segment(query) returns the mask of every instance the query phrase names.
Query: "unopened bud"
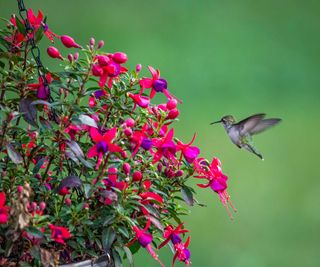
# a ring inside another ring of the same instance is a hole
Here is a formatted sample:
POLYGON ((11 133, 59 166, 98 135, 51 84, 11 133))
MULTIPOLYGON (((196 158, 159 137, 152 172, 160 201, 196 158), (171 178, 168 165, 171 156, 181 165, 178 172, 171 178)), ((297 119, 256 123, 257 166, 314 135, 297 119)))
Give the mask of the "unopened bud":
POLYGON ((65 203, 69 208, 72 204, 72 200, 70 198, 66 198, 65 201, 65 203))
POLYGON ((123 167, 123 170, 126 176, 130 173, 131 167, 129 163, 124 163, 122 169, 123 167))
POLYGON ((95 44, 95 40, 92 36, 92 38, 90 38, 89 44, 91 49, 92 48, 93 48, 95 44))
POLYGON ((52 46, 51 46, 47 48, 47 52, 50 57, 54 58, 58 58, 62 60, 63 60, 63 58, 60 53, 58 49, 52 46))
POLYGON ((136 71, 137 73, 141 71, 142 67, 142 65, 141 64, 137 64, 136 67, 136 71))
POLYGON ((75 61, 77 61, 79 57, 79 53, 77 52, 75 53, 74 53, 73 57, 75 61))
POLYGON ((72 54, 68 54, 68 59, 70 62, 71 63, 72 63, 74 59, 72 54))
POLYGON ((139 171, 137 171, 133 173, 132 180, 135 181, 140 181, 142 178, 143 177, 141 172, 139 171))
POLYGON ((46 203, 45 202, 41 202, 39 205, 40 210, 43 211, 46 207, 46 203))
POLYGON ((179 113, 178 109, 174 109, 170 110, 170 111, 167 117, 169 119, 174 119, 178 117, 179 115, 179 113))
POLYGON ((100 49, 104 46, 104 41, 102 40, 101 39, 98 43, 98 44, 97 48, 100 49))

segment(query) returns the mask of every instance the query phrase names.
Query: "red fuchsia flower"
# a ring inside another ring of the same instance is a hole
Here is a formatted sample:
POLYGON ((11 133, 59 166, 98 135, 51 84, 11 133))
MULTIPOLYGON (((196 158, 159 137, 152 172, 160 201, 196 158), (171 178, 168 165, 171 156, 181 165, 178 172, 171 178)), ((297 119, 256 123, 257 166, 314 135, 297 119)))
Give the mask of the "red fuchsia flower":
POLYGON ((228 177, 222 173, 221 163, 218 158, 213 158, 210 166, 204 158, 200 158, 194 161, 194 167, 195 171, 199 174, 196 178, 205 179, 209 180, 207 184, 197 184, 199 187, 204 188, 210 187, 213 191, 217 193, 222 203, 226 209, 231 219, 232 215, 228 208, 227 204, 229 204, 234 211, 236 211, 230 200, 230 197, 226 191, 227 187, 227 181, 228 177))
POLYGON ((156 254, 151 246, 151 241, 152 243, 153 238, 152 234, 147 231, 149 228, 151 224, 150 218, 149 217, 145 227, 142 229, 138 228, 137 226, 133 226, 133 230, 135 233, 135 238, 130 242, 126 245, 128 246, 132 245, 135 241, 138 241, 142 247, 146 248, 150 255, 163 267, 165 267, 159 259, 157 254, 156 254))
MULTIPOLYGON (((15 30, 15 31, 12 35, 8 36, 5 36, 4 39, 11 44, 12 50, 18 50, 22 46, 24 39, 25 41, 25 36, 17 30, 15 30)), ((16 27, 17 27, 16 20, 16 18, 14 14, 12 17, 11 15, 10 22, 16 27)))
MULTIPOLYGON (((153 192, 144 192, 139 194, 139 196, 143 199, 139 202, 144 205, 148 205, 152 203, 157 202, 161 204, 165 203, 164 202, 163 198, 158 194, 153 192)), ((141 206, 141 212, 145 215, 149 215, 149 212, 145 207, 141 206)))
POLYGON ((157 92, 161 92, 165 94, 168 99, 172 99, 174 97, 172 97, 167 89, 167 81, 164 79, 160 77, 160 71, 157 69, 156 71, 153 67, 149 66, 148 67, 148 68, 152 76, 152 78, 142 78, 140 81, 140 88, 141 86, 140 94, 142 94, 143 93, 145 89, 151 88, 150 98, 152 99, 155 95, 157 92))
POLYGON ((54 241, 59 243, 61 244, 65 244, 65 243, 64 239, 68 239, 72 236, 71 235, 67 227, 56 226, 52 224, 48 224, 49 227, 51 231, 51 237, 54 241))
POLYGON ((93 93, 93 96, 90 97, 89 100, 89 105, 91 108, 95 106, 96 106, 96 100, 97 100, 103 97, 103 96, 107 96, 108 94, 103 90, 98 90, 93 93))
POLYGON ((171 161, 176 161, 175 156, 176 150, 176 146, 172 139, 174 135, 174 129, 171 129, 164 138, 153 138, 152 143, 153 141, 153 145, 157 150, 154 154, 152 163, 156 163, 156 162, 160 161, 163 156, 167 158, 173 160, 171 161))
POLYGON ((68 135, 69 134, 71 140, 75 140, 77 134, 79 134, 82 130, 83 129, 79 126, 74 124, 71 124, 65 128, 64 133, 65 131, 68 135))
POLYGON ((81 46, 75 42, 73 38, 67 35, 64 35, 60 37, 60 39, 63 45, 68 48, 81 48, 81 46))
POLYGON ((115 138, 117 133, 117 129, 115 127, 108 131, 104 134, 102 135, 96 128, 92 127, 90 129, 90 135, 92 139, 96 144, 92 147, 89 150, 87 155, 89 159, 90 158, 97 156, 98 156, 98 160, 96 165, 96 169, 98 169, 101 163, 103 156, 104 155, 108 152, 121 152, 122 148, 112 143, 113 139, 115 138))
POLYGON ((189 246, 190 242, 190 238, 189 236, 184 244, 181 242, 175 244, 174 247, 176 251, 176 252, 173 258, 172 265, 173 267, 176 260, 177 259, 182 262, 183 262, 189 267, 190 265, 190 251, 186 248, 189 246))
POLYGON ((53 58, 57 58, 63 60, 63 58, 59 51, 56 47, 52 46, 51 46, 47 48, 47 52, 50 57, 53 58))
POLYGON ((180 236, 178 235, 188 233, 190 231, 186 229, 180 229, 183 227, 183 223, 181 223, 175 228, 174 228, 170 225, 165 228, 164 235, 165 240, 158 246, 159 249, 166 245, 170 240, 174 245, 180 243, 181 243, 182 240, 180 236))
POLYGON ((0 192, 0 224, 4 224, 7 223, 8 219, 8 212, 9 208, 6 206, 5 205, 6 200, 6 196, 4 192, 0 192))
MULTIPOLYGON (((48 99, 48 98, 50 94, 49 87, 47 86, 45 86, 44 81, 42 77, 39 77, 39 83, 35 84, 28 84, 28 87, 33 90, 37 90, 37 97, 44 100, 48 99)), ((45 77, 48 83, 49 84, 50 84, 52 80, 51 73, 48 72, 45 77)))
POLYGON ((104 179, 103 181, 107 189, 111 190, 112 188, 113 187, 118 189, 122 191, 123 190, 127 187, 127 183, 123 181, 118 182, 118 172, 117 168, 113 167, 112 167, 108 169, 108 179, 104 179))
POLYGON ((146 108, 148 107, 150 103, 150 99, 148 97, 140 95, 141 94, 135 94, 129 93, 128 96, 132 99, 134 103, 134 107, 133 110, 135 110, 136 106, 137 105, 141 107, 142 108, 146 108))
POLYGON ((100 77, 99 84, 101 88, 105 87, 106 82, 109 89, 112 87, 113 80, 119 76, 121 74, 127 72, 127 69, 121 65, 127 61, 127 55, 121 52, 114 53, 116 54, 100 55, 96 56, 95 60, 97 60, 97 63, 92 65, 92 75, 100 77))
POLYGON ((142 131, 135 131, 132 136, 131 139, 135 146, 132 154, 131 157, 134 157, 138 151, 140 147, 142 147, 146 150, 148 150, 150 149, 152 145, 152 141, 148 138, 147 134, 147 130, 148 126, 149 125, 145 124, 144 125, 141 130, 142 131))
POLYGON ((200 150, 199 148, 195 146, 191 146, 194 141, 196 137, 196 135, 195 133, 191 141, 187 144, 185 144, 180 141, 177 142, 177 151, 181 151, 181 155, 180 160, 181 161, 182 154, 183 155, 187 162, 190 164, 197 158, 200 152, 200 150))

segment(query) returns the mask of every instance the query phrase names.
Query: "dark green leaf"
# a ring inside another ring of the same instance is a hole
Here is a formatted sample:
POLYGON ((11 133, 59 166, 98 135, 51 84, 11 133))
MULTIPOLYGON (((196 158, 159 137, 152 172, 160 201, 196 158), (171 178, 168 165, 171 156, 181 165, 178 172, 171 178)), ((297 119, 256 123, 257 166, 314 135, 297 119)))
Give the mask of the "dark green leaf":
POLYGON ((124 246, 123 245, 123 250, 125 251, 127 259, 128 259, 130 267, 133 267, 134 265, 133 256, 131 251, 128 247, 124 246))
POLYGON ((0 68, 4 68, 5 66, 5 62, 4 64, 1 60, 0 63, 0 68))
POLYGON ((107 216, 104 218, 103 226, 106 226, 112 224, 115 218, 115 216, 116 215, 112 214, 107 216))
POLYGON ((42 38, 44 34, 44 27, 42 26, 38 28, 38 30, 35 35, 35 40, 37 44, 42 38))
POLYGON ((122 261, 120 256, 118 252, 116 250, 112 250, 113 260, 114 258, 115 267, 122 267, 123 265, 122 266, 122 261))
POLYGON ((37 261, 41 260, 40 257, 40 250, 38 246, 33 246, 30 251, 30 253, 34 259, 39 260, 37 261))
POLYGON ((123 226, 119 226, 117 230, 121 233, 124 237, 129 238, 129 234, 128 230, 124 227, 123 226))
POLYGON ((80 187, 82 185, 82 181, 81 180, 78 176, 72 175, 63 179, 60 183, 57 189, 58 192, 63 188, 65 187, 70 188, 80 187))
POLYGON ((43 237, 43 233, 37 228, 33 226, 30 226, 25 229, 28 234, 38 239, 42 238, 43 237))
POLYGON ((194 201, 193 194, 190 188, 186 186, 183 186, 181 189, 182 196, 184 200, 189 206, 193 206, 194 205, 194 201))
POLYGON ((8 154, 8 155, 12 161, 16 164, 20 164, 24 161, 23 160, 21 156, 15 149, 12 144, 7 144, 6 146, 8 154))
POLYGON ((116 236, 115 230, 111 227, 107 227, 109 228, 104 228, 102 234, 102 245, 105 251, 109 251, 112 245, 115 240, 116 236))
POLYGON ((17 18, 16 20, 16 24, 19 31, 21 33, 25 36, 26 35, 26 31, 25 26, 20 20, 20 19, 17 18))
POLYGON ((32 104, 32 99, 26 98, 25 98, 20 101, 19 108, 20 112, 23 113, 23 117, 25 120, 27 122, 32 125, 36 127, 38 127, 37 120, 37 112, 36 108, 32 104))
POLYGON ((44 163, 45 161, 45 157, 44 157, 40 159, 37 163, 33 169, 32 173, 33 171, 33 175, 34 174, 38 173, 41 167, 44 163))
POLYGON ((133 243, 129 248, 132 254, 134 254, 138 252, 138 251, 141 247, 140 243, 137 241, 133 243))
POLYGON ((93 119, 87 115, 81 114, 79 117, 79 121, 80 119, 81 123, 92 127, 98 128, 96 123, 94 119, 93 119))

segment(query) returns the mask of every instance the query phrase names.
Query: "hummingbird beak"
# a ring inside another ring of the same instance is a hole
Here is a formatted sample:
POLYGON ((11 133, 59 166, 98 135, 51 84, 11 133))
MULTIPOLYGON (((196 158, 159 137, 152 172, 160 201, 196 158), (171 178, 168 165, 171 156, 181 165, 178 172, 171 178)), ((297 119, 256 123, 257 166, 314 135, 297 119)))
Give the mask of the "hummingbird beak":
POLYGON ((218 123, 219 123, 223 122, 220 120, 218 121, 217 121, 210 123, 210 125, 218 123))

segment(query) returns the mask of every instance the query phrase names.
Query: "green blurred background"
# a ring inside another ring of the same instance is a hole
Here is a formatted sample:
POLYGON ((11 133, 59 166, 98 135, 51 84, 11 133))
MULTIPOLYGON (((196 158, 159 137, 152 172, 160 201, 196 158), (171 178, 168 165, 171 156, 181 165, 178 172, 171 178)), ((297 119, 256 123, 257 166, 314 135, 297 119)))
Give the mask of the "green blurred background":
MULTIPOLYGON (((320 266, 320 189, 319 164, 320 66, 320 1, 278 0, 259 1, 253 0, 214 0, 109 1, 59 0, 35 1, 25 1, 26 6, 43 10, 48 16, 48 25, 58 34, 69 34, 82 44, 87 44, 90 37, 105 40, 105 50, 110 52, 123 51, 129 55, 129 66, 133 68, 137 62, 145 66, 150 65, 161 69, 162 76, 168 80, 170 91, 182 99, 180 122, 176 124, 176 133, 185 141, 190 140, 194 132, 198 133, 196 143, 201 147, 202 155, 206 157, 218 156, 222 160, 224 172, 229 176, 229 192, 238 211, 233 222, 229 219, 216 194, 211 191, 197 188, 197 197, 207 208, 193 207, 189 216, 184 219, 192 234, 191 250, 193 266, 246 267, 286 266, 295 267, 320 266), (265 157, 265 161, 237 148, 230 142, 221 126, 210 127, 209 123, 231 113, 240 119, 257 112, 264 112, 271 116, 283 118, 282 124, 254 139, 256 145, 265 157)), ((6 17, 17 10, 16 1, 0 0, 0 17, 6 17)), ((142 250, 136 258, 136 267, 158 266, 146 252, 142 250)), ((159 253, 166 266, 170 266, 172 255, 168 248, 159 253)), ((44 63, 50 67, 54 61, 49 59, 44 63)))

